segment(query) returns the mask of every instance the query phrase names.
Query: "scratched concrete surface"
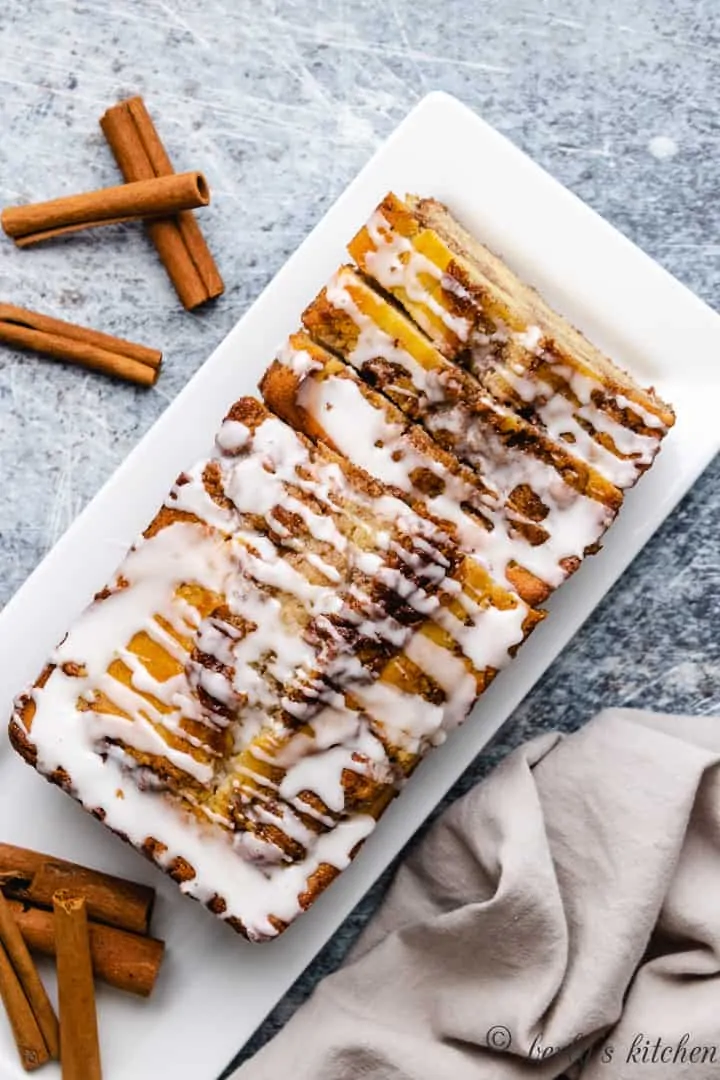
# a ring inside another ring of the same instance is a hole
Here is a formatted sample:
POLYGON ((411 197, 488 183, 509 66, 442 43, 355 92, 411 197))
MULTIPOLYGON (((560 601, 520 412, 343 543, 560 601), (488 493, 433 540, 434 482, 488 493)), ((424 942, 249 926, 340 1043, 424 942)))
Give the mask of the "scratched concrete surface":
MULTIPOLYGON (((148 392, 3 350, 0 361, 0 606, 8 598, 238 318, 398 120, 428 89, 443 88, 462 98, 710 303, 716 301, 720 279, 720 202, 717 191, 720 6, 713 0, 561 0, 355 0, 119 0, 115 3, 0 0, 0 200, 39 199, 117 181, 117 172, 96 123, 106 105, 131 92, 146 95, 178 168, 202 166, 211 181, 215 204, 202 220, 229 287, 214 308, 192 316, 182 312, 146 239, 136 228, 120 227, 24 253, 0 242, 0 295, 4 299, 164 347, 168 362, 158 388, 148 392)), ((570 730, 603 704, 624 702, 666 709, 720 711, 719 601, 720 466, 716 462, 658 534, 456 791, 463 790, 516 743, 553 724, 570 730)), ((336 965, 382 893, 383 881, 361 904, 244 1053, 254 1050, 293 1011, 321 974, 336 965)))

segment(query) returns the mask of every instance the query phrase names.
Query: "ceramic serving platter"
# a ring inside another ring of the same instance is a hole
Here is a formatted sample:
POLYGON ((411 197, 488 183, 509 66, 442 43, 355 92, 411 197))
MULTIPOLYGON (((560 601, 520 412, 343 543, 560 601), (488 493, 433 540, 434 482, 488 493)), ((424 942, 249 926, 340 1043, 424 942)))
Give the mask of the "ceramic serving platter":
MULTIPOLYGON (((466 724, 426 760, 379 825, 353 866, 276 942, 250 946, 177 890, 174 885, 16 757, 7 743, 0 752, 0 837, 152 883, 159 891, 154 930, 167 941, 167 958, 155 994, 147 1003, 104 988, 98 994, 105 1080, 148 1080, 166 1072, 177 1080, 214 1080, 458 776, 495 733, 720 448, 720 317, 460 102, 443 94, 430 94, 406 118, 2 612, 0 619, 0 716, 8 716, 13 696, 34 678, 70 622, 111 575, 129 545, 153 515, 177 473, 207 451, 226 408, 238 396, 252 392, 283 336, 295 328, 302 309, 345 256, 343 246, 388 189, 434 196, 448 203, 457 216, 619 363, 674 404, 679 419, 652 471, 630 495, 604 546, 552 600, 552 613, 480 702, 466 724)), ((0 1075, 6 1080, 23 1076, 4 1016, 0 1011, 0 1075)), ((43 1073, 50 1080, 60 1072, 53 1065, 43 1073)))

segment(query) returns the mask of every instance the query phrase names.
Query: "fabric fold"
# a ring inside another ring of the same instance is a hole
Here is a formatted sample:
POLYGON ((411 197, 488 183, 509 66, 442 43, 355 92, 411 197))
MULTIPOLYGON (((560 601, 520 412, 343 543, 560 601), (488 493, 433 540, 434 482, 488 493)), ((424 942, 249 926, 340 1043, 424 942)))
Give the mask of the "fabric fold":
POLYGON ((572 735, 545 734, 518 748, 483 782, 447 810, 400 869, 384 903, 340 970, 324 980, 277 1037, 234 1074, 236 1080, 271 1080, 288 1073, 296 1080, 505 1080, 558 1077, 570 1069, 584 1080, 612 1080, 637 1076, 638 1064, 653 1065, 652 1079, 720 1076, 720 723, 710 718, 674 717, 611 708, 572 735))

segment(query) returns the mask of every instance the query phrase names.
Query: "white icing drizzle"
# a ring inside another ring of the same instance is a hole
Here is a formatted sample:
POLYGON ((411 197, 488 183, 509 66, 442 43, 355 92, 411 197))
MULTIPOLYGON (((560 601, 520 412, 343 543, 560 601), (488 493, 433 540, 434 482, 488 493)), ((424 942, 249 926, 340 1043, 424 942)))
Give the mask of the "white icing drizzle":
MULTIPOLYGON (((540 497, 548 512, 541 523, 548 536, 544 543, 534 546, 528 544, 519 537, 513 541, 511 557, 550 584, 561 583, 563 572, 558 577, 558 565, 561 559, 571 557, 582 558, 586 548, 596 542, 613 519, 613 512, 603 504, 577 492, 567 484, 553 467, 529 453, 518 452, 504 445, 493 430, 462 405, 456 405, 445 410, 431 413, 424 419, 430 433, 445 431, 453 434, 457 452, 488 482, 492 482, 498 494, 498 502, 503 505, 517 487, 526 484, 540 497)), ((508 548, 498 529, 491 532, 489 548, 496 542, 500 545, 497 554, 502 560, 508 548)))
MULTIPOLYGON (((486 496, 484 514, 493 528, 476 533, 468 540, 495 578, 506 580, 510 563, 517 563, 553 588, 559 586, 567 576, 561 560, 582 558, 587 547, 597 542, 613 518, 613 512, 604 505, 573 490, 553 467, 531 454, 504 446, 485 420, 466 403, 451 403, 445 396, 444 383, 452 374, 452 367, 438 355, 438 370, 428 371, 394 341, 387 354, 389 337, 366 312, 360 312, 347 289, 356 282, 350 270, 343 270, 336 275, 327 293, 328 301, 350 315, 363 337, 362 351, 350 350, 346 358, 360 370, 372 359, 387 359, 403 368, 412 382, 415 392, 413 398, 427 430, 433 435, 443 432, 450 435, 456 453, 478 473, 484 485, 496 494, 486 496), (524 519, 504 506, 516 485, 529 484, 549 510, 541 525, 549 535, 544 543, 532 545, 517 531, 516 524, 524 519)), ((351 458, 361 452, 365 467, 388 479, 392 472, 381 447, 369 447, 362 428, 343 433, 337 413, 314 406, 310 395, 327 395, 328 391, 306 389, 301 390, 305 402, 339 448, 351 458), (357 451, 360 441, 365 449, 357 451)), ((374 434, 379 431, 380 417, 374 417, 369 430, 374 434)), ((393 471, 393 482, 402 487, 399 470, 393 471)), ((498 414, 510 412, 498 403, 492 406, 498 414)), ((432 511, 442 513, 441 506, 432 511)))
POLYGON ((238 452, 245 448, 251 437, 251 432, 246 426, 240 422, 233 420, 225 420, 216 438, 216 444, 220 450, 229 453, 238 452))
MULTIPOLYGON (((595 468, 617 487, 625 489, 633 485, 642 471, 650 466, 660 446, 660 437, 639 434, 625 424, 616 420, 593 400, 591 393, 601 385, 595 380, 567 367, 555 365, 555 370, 563 376, 570 391, 579 400, 577 405, 560 390, 556 390, 539 376, 517 363, 498 364, 495 370, 511 387, 522 401, 530 405, 549 434, 555 439, 569 441, 571 453, 595 468), (595 435, 600 433, 610 436, 616 449, 616 454, 598 441, 595 435), (590 431, 582 424, 580 419, 590 426, 590 431)), ((634 403, 622 399, 628 409, 644 423, 644 417, 652 415, 634 403)), ((666 429, 658 417, 653 417, 653 428, 664 434, 666 429)))
MULTIPOLYGON (((448 610, 442 607, 432 618, 452 636, 476 670, 482 671, 488 668, 500 669, 508 663, 508 649, 522 642, 524 635, 523 624, 527 610, 519 602, 516 606, 502 610, 491 605, 481 608, 476 606, 470 611, 471 621, 467 624, 462 622, 448 610)), ((468 598, 463 596, 465 603, 468 598)))
MULTIPOLYGON (((298 402, 322 427, 334 445, 354 463, 372 475, 403 490, 408 491, 408 469, 414 467, 405 456, 398 460, 394 456, 402 442, 404 425, 389 423, 382 412, 374 407, 363 395, 354 380, 340 377, 328 377, 319 380, 303 379, 297 398, 298 402), (350 416, 354 422, 347 422, 350 416)), ((293 370, 302 378, 293 362, 293 370)))
MULTIPOLYGON (((126 835, 139 848, 150 835, 161 841, 167 849, 158 857, 165 867, 180 855, 194 867, 195 876, 180 887, 206 903, 219 891, 227 903, 227 914, 241 918, 252 937, 272 936, 276 932, 268 920, 269 913, 287 921, 299 913, 298 897, 321 862, 343 870, 353 849, 375 826, 372 817, 361 814, 342 820, 331 833, 314 837, 306 858, 294 865, 271 871, 247 860, 247 837, 236 844, 228 830, 204 827, 158 791, 127 782, 128 755, 99 753, 98 740, 119 737, 135 748, 163 754, 168 761, 180 761, 179 755, 164 744, 159 746, 137 710, 131 723, 120 717, 77 709, 78 698, 91 696, 104 678, 118 641, 129 640, 138 627, 138 611, 163 611, 179 585, 194 580, 209 590, 222 592, 236 573, 228 543, 209 530, 177 522, 140 544, 123 562, 122 573, 128 585, 88 609, 52 657, 55 663, 82 662, 84 675, 70 678, 57 668, 45 687, 32 691, 36 709, 31 733, 38 752, 38 767, 47 774, 62 766, 71 777, 74 794, 89 808, 103 807, 107 824, 126 835), (126 737, 124 728, 133 728, 132 737, 126 737)), ((199 761, 194 777, 203 781, 207 776, 199 761)), ((187 770, 193 757, 188 751, 179 764, 187 770)), ((114 684, 113 701, 119 695, 114 684)))
POLYGON ((431 703, 419 695, 406 693, 389 683, 378 681, 372 684, 355 688, 353 695, 393 744, 415 754, 420 752, 425 741, 430 742, 438 731, 442 729, 446 715, 444 705, 431 703))
MULTIPOLYGON (((299 381, 295 399, 348 459, 382 480, 416 497, 439 517, 445 509, 448 517, 464 524, 464 539, 474 544, 468 549, 475 555, 482 555, 487 530, 463 511, 460 502, 478 498, 478 490, 448 469, 429 454, 422 453, 409 438, 403 423, 388 418, 387 409, 364 393, 362 386, 351 374, 336 374, 316 369, 308 373, 303 362, 296 366, 293 350, 287 348, 282 361, 293 370, 299 381), (415 469, 423 469, 439 477, 447 487, 442 496, 428 497, 413 484, 412 474, 415 469), (351 415, 355 422, 351 425, 347 421, 351 415)), ((506 610, 475 605, 461 590, 456 595, 471 618, 471 625, 465 625, 447 610, 437 610, 431 617, 446 630, 478 671, 502 667, 508 660, 510 649, 522 641, 527 608, 520 603, 506 610)), ((475 681, 461 660, 420 633, 413 636, 404 653, 414 659, 422 654, 433 667, 420 665, 446 693, 457 684, 459 698, 454 696, 446 702, 444 726, 454 726, 464 715, 475 694, 475 681), (443 669, 443 657, 451 678, 435 678, 443 669)), ((384 686, 371 694, 380 694, 384 702, 390 692, 384 686)), ((371 712, 371 703, 366 695, 362 700, 371 712)))
MULTIPOLYGON (((407 435, 405 425, 388 419, 385 411, 370 402, 355 379, 331 376, 316 380, 308 378, 302 380, 297 397, 298 402, 321 427, 334 446, 350 460, 383 482, 398 488, 424 503, 430 513, 438 519, 449 522, 458 531, 463 547, 471 553, 480 553, 488 532, 477 520, 463 510, 462 503, 477 504, 480 498, 479 490, 432 456, 421 452, 407 435), (427 495, 413 482, 412 474, 416 469, 431 473, 443 484, 442 494, 427 495), (347 421, 349 415, 356 421, 351 426, 347 421)), ((288 363, 297 374, 301 375, 290 353, 288 363)))
MULTIPOLYGON (((361 773, 367 771, 367 765, 356 760, 356 755, 360 752, 359 747, 347 744, 305 755, 287 769, 279 788, 280 795, 290 803, 304 791, 315 793, 330 810, 339 814, 345 809, 345 792, 342 780, 343 770, 349 770, 361 773)), ((382 752, 382 761, 385 756, 378 741, 368 732, 369 738, 382 752)))
MULTIPOLYGON (((413 304, 424 306, 442 321, 446 328, 462 342, 466 342, 471 328, 471 321, 464 316, 454 314, 434 296, 431 290, 423 283, 421 275, 429 276, 445 290, 456 292, 463 287, 447 276, 426 256, 416 250, 411 241, 394 229, 378 208, 371 216, 366 225, 368 234, 375 248, 364 256, 367 270, 382 286, 390 291, 401 288, 413 304)), ((421 310, 415 312, 420 322, 422 315, 421 310)))
POLYGON ((616 404, 621 409, 629 409, 638 415, 646 427, 658 429, 663 434, 667 432, 667 427, 660 417, 654 413, 644 408, 641 404, 634 400, 629 399, 623 395, 615 395, 616 404))
POLYGON ((462 660, 434 642, 426 634, 419 632, 413 636, 405 651, 406 655, 442 689, 446 696, 443 706, 442 730, 447 731, 459 725, 465 719, 471 708, 477 695, 476 681, 462 660))
POLYGON ((203 464, 199 464, 186 474, 188 482, 176 484, 165 503, 170 508, 191 514, 221 532, 230 532, 237 521, 237 516, 234 511, 220 505, 212 499, 204 486, 202 478, 203 464))
MULTIPOLYGON (((378 408, 363 394, 360 386, 351 378, 331 376, 320 379, 304 378, 298 392, 298 402, 322 428, 337 448, 351 460, 384 482, 394 485, 424 503, 431 514, 456 526, 463 549, 480 558, 491 574, 503 577, 511 560, 521 561, 545 580, 559 585, 564 575, 557 563, 562 556, 545 549, 542 554, 517 535, 511 535, 510 524, 501 511, 485 507, 483 512, 492 519, 494 528, 490 531, 463 510, 462 503, 478 503, 479 490, 448 470, 433 457, 420 452, 397 423, 388 421, 382 409, 378 408), (440 478, 445 486, 441 495, 428 496, 413 483, 412 474, 415 469, 427 470, 440 478), (356 421, 352 426, 344 419, 352 415, 356 421)), ((291 356, 288 363, 296 370, 291 356)))
MULTIPOLYGON (((389 362, 409 371, 414 384, 422 388, 426 393, 431 393, 434 374, 426 369, 404 348, 374 322, 372 318, 359 308, 347 288, 357 283, 353 270, 342 266, 331 278, 326 287, 326 298, 332 306, 346 313, 356 325, 359 331, 356 341, 345 357, 361 372, 365 364, 377 358, 381 357, 389 362)), ((292 365, 299 375, 304 374, 296 368, 293 360, 292 365)))
POLYGON ((525 348, 532 352, 536 350, 542 338, 542 330, 536 325, 530 325, 525 331, 516 333, 516 340, 525 348))
POLYGON ((307 351, 298 349, 293 347, 289 339, 280 348, 277 353, 277 359, 282 363, 288 364, 292 357, 292 363, 299 374, 304 375, 323 366, 307 351))
POLYGON ((309 552, 305 554, 306 560, 325 577, 334 583, 338 583, 342 580, 342 576, 338 570, 331 564, 324 560, 314 552, 309 552))

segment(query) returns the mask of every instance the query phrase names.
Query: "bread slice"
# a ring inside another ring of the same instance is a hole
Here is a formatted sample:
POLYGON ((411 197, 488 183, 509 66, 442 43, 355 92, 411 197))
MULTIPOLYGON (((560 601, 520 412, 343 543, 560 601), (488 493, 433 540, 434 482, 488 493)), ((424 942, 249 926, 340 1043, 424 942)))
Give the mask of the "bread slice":
POLYGON ((533 289, 521 281, 502 260, 461 227, 446 208, 436 200, 407 196, 405 203, 390 193, 348 247, 361 269, 394 295, 447 357, 459 359, 498 397, 532 420, 543 425, 552 437, 566 441, 575 456, 589 463, 620 489, 631 486, 651 464, 675 416, 652 390, 642 388, 556 312, 533 289))
POLYGON ((314 446, 253 399, 243 399, 232 408, 218 436, 216 453, 179 478, 159 513, 121 565, 115 577, 68 632, 32 689, 18 700, 10 728, 11 740, 25 759, 170 873, 186 891, 254 941, 279 933, 346 865, 422 754, 465 716, 473 701, 538 618, 470 562, 438 524, 324 445, 314 446))
POLYGON ((443 529, 455 533, 463 550, 484 565, 492 577, 518 593, 531 606, 543 603, 551 591, 550 586, 522 565, 523 553, 533 562, 533 548, 517 531, 493 488, 484 485, 474 472, 441 447, 419 426, 412 423, 393 403, 363 382, 349 366, 312 340, 305 332, 292 335, 264 376, 260 386, 266 404, 276 414, 315 441, 322 441, 409 500, 421 504, 443 529))
MULTIPOLYGON (((420 422, 435 442, 474 470, 483 488, 495 492, 495 505, 510 520, 514 536, 525 542, 518 562, 551 589, 561 584, 596 547, 622 503, 622 492, 592 468, 572 455, 566 443, 554 440, 492 397, 472 375, 444 357, 406 315, 349 266, 342 266, 303 314, 303 322, 310 336, 352 364, 369 383, 381 390, 409 417, 420 422)), ((490 535, 501 547, 487 559, 496 568, 508 554, 503 530, 490 535)))

